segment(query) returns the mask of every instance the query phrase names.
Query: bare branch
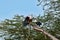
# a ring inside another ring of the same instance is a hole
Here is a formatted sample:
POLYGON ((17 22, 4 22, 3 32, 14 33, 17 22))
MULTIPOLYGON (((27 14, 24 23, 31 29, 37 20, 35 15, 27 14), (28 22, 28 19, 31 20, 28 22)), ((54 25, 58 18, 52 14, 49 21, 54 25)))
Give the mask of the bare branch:
POLYGON ((36 27, 32 27, 37 31, 42 32, 53 40, 59 40, 56 38, 52 35, 42 29, 36 27))

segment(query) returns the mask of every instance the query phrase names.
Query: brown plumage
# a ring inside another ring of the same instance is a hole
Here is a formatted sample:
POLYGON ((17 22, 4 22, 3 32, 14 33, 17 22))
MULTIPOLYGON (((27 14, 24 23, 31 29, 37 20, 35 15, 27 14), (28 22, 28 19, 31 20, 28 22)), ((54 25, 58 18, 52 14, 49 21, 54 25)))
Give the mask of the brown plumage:
POLYGON ((29 19, 31 18, 27 16, 23 22, 24 27, 25 26, 31 23, 29 22, 32 22, 32 19, 29 19))
POLYGON ((31 20, 30 17, 27 16, 25 19, 26 22, 28 23, 32 22, 32 18, 31 20))

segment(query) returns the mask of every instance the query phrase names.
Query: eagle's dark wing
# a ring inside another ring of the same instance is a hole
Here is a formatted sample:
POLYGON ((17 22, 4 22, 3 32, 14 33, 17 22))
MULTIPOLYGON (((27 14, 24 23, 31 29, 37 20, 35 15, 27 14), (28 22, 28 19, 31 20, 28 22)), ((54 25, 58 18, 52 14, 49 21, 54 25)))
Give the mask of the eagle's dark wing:
POLYGON ((37 22, 35 23, 39 26, 43 24, 41 22, 37 22))

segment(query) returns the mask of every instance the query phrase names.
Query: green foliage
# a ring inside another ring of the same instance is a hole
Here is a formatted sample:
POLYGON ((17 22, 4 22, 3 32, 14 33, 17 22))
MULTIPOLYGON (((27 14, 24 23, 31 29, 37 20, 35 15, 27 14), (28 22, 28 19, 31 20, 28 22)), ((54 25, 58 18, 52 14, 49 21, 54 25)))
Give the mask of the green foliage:
MULTIPOLYGON (((11 19, 7 19, 3 21, 0 23, 0 29, 6 32, 2 35, 1 38, 2 36, 5 36, 5 40, 51 40, 50 38, 42 33, 42 32, 38 32, 33 29, 33 28, 31 28, 31 25, 23 26, 23 24, 22 23, 25 17, 24 16, 15 15, 14 18, 11 19), (6 34, 8 37, 6 37, 6 34)), ((44 24, 40 27, 43 28, 46 31, 58 38, 58 39, 60 39, 60 7, 59 6, 60 6, 60 1, 58 0, 57 1, 54 1, 52 0, 53 1, 49 0, 49 3, 47 4, 48 1, 46 0, 46 4, 43 5, 44 8, 44 15, 43 16, 41 16, 40 15, 39 16, 35 18, 36 19, 44 24), (45 6, 49 6, 49 8, 45 9, 45 6)), ((30 24, 35 25, 35 23, 34 22, 30 24)), ((43 3, 45 0, 42 0, 43 3)), ((38 0, 40 2, 40 0, 38 0)), ((39 4, 40 5, 40 4, 39 4)), ((34 19, 34 18, 33 18, 34 19)))
MULTIPOLYGON (((5 40, 49 40, 45 38, 45 35, 42 33, 35 31, 33 28, 31 28, 31 25, 28 25, 28 26, 23 26, 23 24, 22 23, 23 21, 22 21, 24 18, 23 16, 15 15, 13 19, 7 19, 2 22, 1 22, 1 24, 3 27, 2 27, 2 30, 7 31, 7 34, 4 35, 5 36, 7 35, 8 37, 5 37, 5 40), (19 21, 20 20, 20 21, 19 21), (9 35, 9 36, 8 35, 9 35)), ((31 23, 32 25, 35 25, 35 23, 31 23)), ((41 20, 39 18, 41 17, 35 19, 41 20)), ((48 38, 48 37, 47 37, 48 38)))
MULTIPOLYGON (((44 25, 44 30, 46 28, 49 33, 50 33, 59 39, 60 39, 60 0, 42 0, 42 2, 40 3, 44 3, 43 7, 44 11, 44 16, 42 18, 44 25)), ((41 5, 43 4, 39 4, 41 5)))

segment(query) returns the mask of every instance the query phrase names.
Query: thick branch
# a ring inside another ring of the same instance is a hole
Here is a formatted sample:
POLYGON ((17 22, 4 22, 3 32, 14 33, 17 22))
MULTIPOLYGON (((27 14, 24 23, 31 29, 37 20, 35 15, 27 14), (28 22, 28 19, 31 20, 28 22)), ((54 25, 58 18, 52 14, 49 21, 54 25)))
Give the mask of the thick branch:
POLYGON ((47 32, 42 29, 36 28, 38 27, 33 27, 34 29, 40 32, 42 32, 53 40, 59 40, 47 32))

